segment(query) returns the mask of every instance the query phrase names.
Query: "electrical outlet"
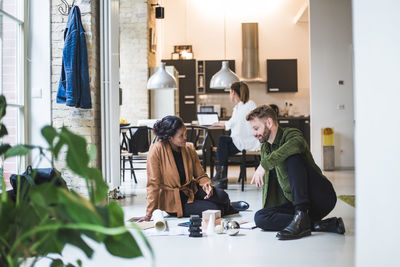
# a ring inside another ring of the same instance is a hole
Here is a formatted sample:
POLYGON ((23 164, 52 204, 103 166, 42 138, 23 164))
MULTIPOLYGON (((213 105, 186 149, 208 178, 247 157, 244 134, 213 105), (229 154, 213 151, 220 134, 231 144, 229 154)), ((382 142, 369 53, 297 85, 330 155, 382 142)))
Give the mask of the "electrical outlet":
POLYGON ((40 88, 33 88, 31 93, 31 97, 34 98, 42 98, 42 89, 40 88))
POLYGON ((345 109, 345 105, 343 104, 338 104, 337 107, 338 110, 344 110, 345 109))

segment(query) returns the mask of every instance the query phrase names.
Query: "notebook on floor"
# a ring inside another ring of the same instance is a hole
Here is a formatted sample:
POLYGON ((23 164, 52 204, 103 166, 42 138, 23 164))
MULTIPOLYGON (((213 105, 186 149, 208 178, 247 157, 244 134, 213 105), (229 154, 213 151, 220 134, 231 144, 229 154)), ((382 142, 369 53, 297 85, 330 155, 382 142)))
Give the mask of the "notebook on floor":
POLYGON ((198 124, 202 126, 210 126, 214 123, 219 122, 218 112, 198 112, 197 115, 198 124))

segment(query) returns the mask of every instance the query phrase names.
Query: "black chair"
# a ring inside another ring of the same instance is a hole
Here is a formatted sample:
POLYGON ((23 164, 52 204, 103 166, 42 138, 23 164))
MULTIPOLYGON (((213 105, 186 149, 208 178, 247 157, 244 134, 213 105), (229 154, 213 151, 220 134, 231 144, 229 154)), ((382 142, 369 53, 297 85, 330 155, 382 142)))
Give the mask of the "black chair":
MULTIPOLYGON (((238 182, 241 182, 241 191, 244 191, 244 185, 247 178, 247 168, 252 167, 256 168, 260 165, 261 156, 260 151, 251 151, 244 150, 234 155, 229 157, 228 160, 226 172, 228 173, 229 166, 240 166, 240 171, 239 175, 238 182)), ((213 177, 214 171, 214 164, 217 164, 218 162, 216 155, 217 147, 213 147, 211 152, 210 163, 210 176, 213 177)))
POLYGON ((134 163, 139 163, 143 164, 146 163, 147 157, 147 153, 149 149, 151 141, 152 135, 152 129, 146 126, 127 126, 123 127, 120 127, 121 137, 120 155, 121 161, 121 169, 123 181, 125 181, 125 171, 130 169, 131 173, 131 178, 133 177, 137 184, 137 180, 135 170, 145 170, 145 167, 134 167, 134 163), (128 160, 130 168, 125 167, 125 164, 128 160))
POLYGON ((193 143, 200 160, 203 168, 206 173, 207 159, 210 158, 211 150, 210 150, 214 145, 214 143, 212 139, 209 131, 207 127, 195 125, 186 125, 187 132, 186 133, 187 137, 187 141, 193 143))

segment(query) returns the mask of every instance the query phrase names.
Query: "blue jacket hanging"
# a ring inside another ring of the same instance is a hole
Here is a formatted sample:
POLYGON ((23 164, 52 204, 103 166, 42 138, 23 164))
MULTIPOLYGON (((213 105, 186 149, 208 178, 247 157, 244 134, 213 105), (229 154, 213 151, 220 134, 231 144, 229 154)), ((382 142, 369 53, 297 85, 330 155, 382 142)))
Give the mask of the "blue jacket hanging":
POLYGON ((78 6, 74 6, 69 15, 67 25, 64 34, 64 44, 61 76, 57 96, 57 103, 66 103, 67 106, 71 106, 79 108, 90 109, 92 108, 89 82, 88 59, 85 32, 81 20, 81 13, 78 6))

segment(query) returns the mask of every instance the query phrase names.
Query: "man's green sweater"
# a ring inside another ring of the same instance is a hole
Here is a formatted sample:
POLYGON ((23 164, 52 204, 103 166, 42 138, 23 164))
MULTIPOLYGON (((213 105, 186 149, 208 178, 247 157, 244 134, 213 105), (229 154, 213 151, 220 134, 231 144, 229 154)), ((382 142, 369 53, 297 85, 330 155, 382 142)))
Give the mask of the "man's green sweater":
POLYGON ((301 154, 311 166, 317 170, 324 177, 319 167, 315 163, 308 146, 300 130, 293 128, 283 128, 279 127, 273 143, 271 145, 267 142, 263 143, 261 149, 261 165, 266 171, 264 176, 263 195, 263 207, 273 207, 284 204, 287 200, 292 201, 292 197, 288 177, 286 170, 285 161, 290 155, 301 154), (275 168, 276 171, 278 183, 274 180, 269 181, 269 171, 275 168), (283 195, 282 194, 280 188, 282 189, 283 195))

